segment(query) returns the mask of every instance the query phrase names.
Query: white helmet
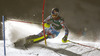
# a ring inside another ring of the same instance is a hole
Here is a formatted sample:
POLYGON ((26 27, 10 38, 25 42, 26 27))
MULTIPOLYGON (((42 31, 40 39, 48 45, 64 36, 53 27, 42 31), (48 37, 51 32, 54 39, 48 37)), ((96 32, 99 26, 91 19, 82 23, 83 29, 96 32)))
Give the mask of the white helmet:
POLYGON ((52 8, 51 13, 51 15, 59 15, 59 9, 57 8, 52 8))

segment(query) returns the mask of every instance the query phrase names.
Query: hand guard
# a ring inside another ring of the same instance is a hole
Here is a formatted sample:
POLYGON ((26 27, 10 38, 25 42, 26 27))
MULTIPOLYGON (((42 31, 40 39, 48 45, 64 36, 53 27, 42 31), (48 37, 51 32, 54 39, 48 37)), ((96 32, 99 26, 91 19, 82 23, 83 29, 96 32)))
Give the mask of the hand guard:
MULTIPOLYGON (((49 28, 50 26, 50 24, 46 23, 44 23, 44 27, 49 28)), ((43 26, 43 23, 42 24, 43 26)))
POLYGON ((64 43, 69 42, 69 40, 67 40, 67 36, 64 36, 62 39, 63 44, 64 43))

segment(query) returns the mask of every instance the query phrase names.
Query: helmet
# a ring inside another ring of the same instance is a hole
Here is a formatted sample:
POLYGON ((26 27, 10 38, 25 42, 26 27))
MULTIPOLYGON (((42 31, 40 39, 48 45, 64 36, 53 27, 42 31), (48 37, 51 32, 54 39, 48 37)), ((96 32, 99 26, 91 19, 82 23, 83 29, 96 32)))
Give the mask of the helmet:
POLYGON ((59 15, 59 9, 57 8, 52 8, 51 13, 51 15, 59 15))

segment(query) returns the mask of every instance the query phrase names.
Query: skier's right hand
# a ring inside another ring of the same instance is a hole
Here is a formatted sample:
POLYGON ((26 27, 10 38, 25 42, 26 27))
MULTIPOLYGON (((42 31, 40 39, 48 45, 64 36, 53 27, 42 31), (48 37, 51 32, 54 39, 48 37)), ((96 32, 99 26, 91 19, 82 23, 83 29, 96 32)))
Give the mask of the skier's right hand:
POLYGON ((50 26, 50 24, 46 23, 44 23, 44 27, 49 28, 50 26))

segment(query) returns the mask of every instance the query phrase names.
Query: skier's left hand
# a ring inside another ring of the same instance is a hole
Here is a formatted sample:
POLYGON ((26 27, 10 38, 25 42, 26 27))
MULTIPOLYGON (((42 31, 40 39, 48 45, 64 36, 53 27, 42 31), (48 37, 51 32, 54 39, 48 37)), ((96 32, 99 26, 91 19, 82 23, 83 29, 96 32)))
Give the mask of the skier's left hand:
POLYGON ((63 44, 64 43, 69 42, 69 40, 67 40, 67 36, 65 35, 62 39, 63 44))

